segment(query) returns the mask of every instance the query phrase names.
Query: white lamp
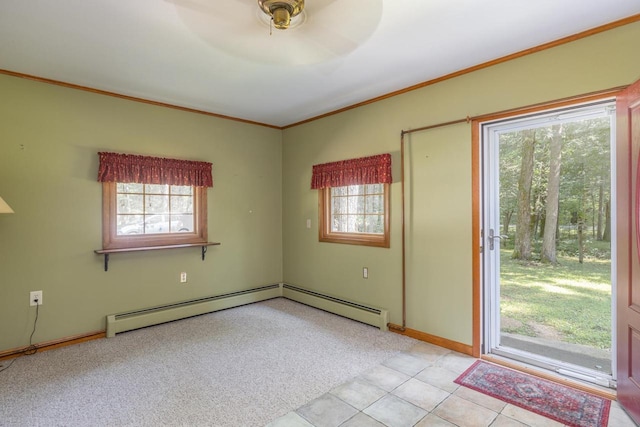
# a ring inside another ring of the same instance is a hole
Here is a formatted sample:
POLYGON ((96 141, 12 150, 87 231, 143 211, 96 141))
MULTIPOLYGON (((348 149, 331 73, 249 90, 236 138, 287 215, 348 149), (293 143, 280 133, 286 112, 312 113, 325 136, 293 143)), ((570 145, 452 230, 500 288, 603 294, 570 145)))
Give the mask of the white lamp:
POLYGON ((14 213, 14 212, 8 204, 0 197, 0 214, 3 213, 14 213))

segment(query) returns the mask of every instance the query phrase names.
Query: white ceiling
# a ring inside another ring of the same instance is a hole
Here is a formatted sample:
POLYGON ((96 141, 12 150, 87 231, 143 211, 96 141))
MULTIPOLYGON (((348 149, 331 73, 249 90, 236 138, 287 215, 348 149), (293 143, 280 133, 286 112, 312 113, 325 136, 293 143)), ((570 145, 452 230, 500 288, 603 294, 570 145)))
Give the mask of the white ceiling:
POLYGON ((31 75, 276 126, 285 126, 424 82, 475 65, 640 13, 640 0, 306 0, 305 17, 299 17, 295 28, 270 32, 268 22, 258 10, 257 0, 0 0, 0 69, 31 75))

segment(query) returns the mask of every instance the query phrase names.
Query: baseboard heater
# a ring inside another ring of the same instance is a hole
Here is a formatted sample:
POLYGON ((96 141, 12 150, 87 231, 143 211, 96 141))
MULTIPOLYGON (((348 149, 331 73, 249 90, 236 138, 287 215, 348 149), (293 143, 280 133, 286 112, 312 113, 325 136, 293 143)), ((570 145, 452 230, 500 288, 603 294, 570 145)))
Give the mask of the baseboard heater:
POLYGON ((226 309, 275 298, 282 297, 329 312, 367 324, 377 327, 384 331, 388 331, 388 311, 383 309, 363 305, 287 284, 273 284, 265 286, 241 291, 132 311, 107 316, 107 327, 106 334, 108 338, 113 337, 118 333, 226 309))
POLYGON ((388 311, 383 309, 367 306, 337 298, 287 284, 283 284, 282 289, 282 296, 286 298, 348 318, 377 327, 384 331, 388 331, 388 311))
POLYGON ((107 326, 106 337, 113 337, 118 333, 203 314, 257 302, 282 296, 280 283, 257 288, 209 297, 127 312, 107 316, 107 326))

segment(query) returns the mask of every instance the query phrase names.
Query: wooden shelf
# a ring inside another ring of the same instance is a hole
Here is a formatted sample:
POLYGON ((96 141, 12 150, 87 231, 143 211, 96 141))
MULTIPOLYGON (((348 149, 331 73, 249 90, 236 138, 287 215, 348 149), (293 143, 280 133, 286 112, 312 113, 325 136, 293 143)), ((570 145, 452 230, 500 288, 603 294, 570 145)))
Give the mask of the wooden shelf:
POLYGON ((172 249, 194 247, 201 247, 201 252, 202 260, 205 260, 205 255, 209 246, 214 246, 222 244, 218 242, 204 242, 202 243, 178 244, 174 245, 152 246, 127 248, 94 250, 94 253, 100 255, 104 255, 104 271, 108 271, 108 267, 110 254, 118 253, 133 252, 157 250, 172 249))

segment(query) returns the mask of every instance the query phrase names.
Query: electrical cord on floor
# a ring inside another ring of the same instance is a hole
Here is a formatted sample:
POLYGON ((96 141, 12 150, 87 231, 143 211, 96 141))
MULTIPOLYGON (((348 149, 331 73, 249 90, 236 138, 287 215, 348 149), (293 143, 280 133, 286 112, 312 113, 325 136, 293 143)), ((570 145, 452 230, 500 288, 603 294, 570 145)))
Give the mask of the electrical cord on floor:
POLYGON ((36 353, 38 349, 32 342, 33 336, 36 330, 39 313, 39 307, 38 300, 35 300, 36 304, 36 314, 32 331, 29 339, 29 343, 28 347, 21 351, 19 355, 11 360, 11 362, 5 367, 0 369, 0 373, 10 368, 17 358, 26 355, 32 355, 36 353))

